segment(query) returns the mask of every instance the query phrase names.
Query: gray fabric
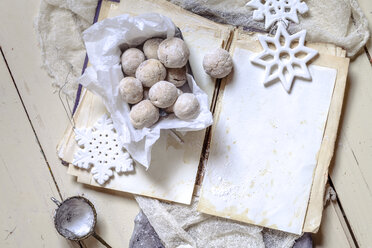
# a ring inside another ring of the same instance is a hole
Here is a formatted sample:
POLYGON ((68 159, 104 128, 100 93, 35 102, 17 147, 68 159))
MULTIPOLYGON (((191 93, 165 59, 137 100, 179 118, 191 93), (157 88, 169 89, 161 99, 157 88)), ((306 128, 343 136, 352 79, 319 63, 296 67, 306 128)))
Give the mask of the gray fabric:
POLYGON ((297 240, 296 241, 294 246, 292 247, 295 248, 312 248, 313 246, 312 238, 310 233, 305 233, 302 237, 297 240))
POLYGON ((129 248, 164 248, 164 247, 159 237, 149 222, 145 214, 141 211, 139 213, 134 220, 135 224, 132 236, 129 244, 129 248))
MULTIPOLYGON (((272 229, 266 228, 264 228, 263 233, 263 239, 265 243, 265 247, 268 248, 288 248, 293 246, 295 242, 295 240, 299 238, 299 236, 297 235, 291 234, 284 232, 272 229)), ((301 247, 296 247, 299 248, 301 247)))

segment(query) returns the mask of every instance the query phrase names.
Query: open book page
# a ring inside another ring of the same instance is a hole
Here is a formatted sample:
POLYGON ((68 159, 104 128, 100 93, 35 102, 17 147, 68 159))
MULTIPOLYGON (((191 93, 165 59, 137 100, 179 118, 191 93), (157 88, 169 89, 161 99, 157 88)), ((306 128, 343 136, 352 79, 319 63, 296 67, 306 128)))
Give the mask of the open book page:
POLYGON ((234 41, 232 51, 234 62, 234 73, 227 79, 222 87, 223 93, 219 98, 212 136, 210 153, 202 186, 202 190, 199 206, 200 211, 211 214, 298 234, 302 233, 314 173, 318 160, 318 155, 321 149, 330 106, 336 80, 337 70, 329 67, 320 67, 315 63, 309 66, 313 78, 312 82, 296 79, 292 91, 288 94, 282 89, 280 84, 274 84, 266 88, 262 83, 264 72, 261 68, 251 64, 249 58, 253 53, 260 50, 260 45, 254 37, 247 36, 247 40, 234 41))

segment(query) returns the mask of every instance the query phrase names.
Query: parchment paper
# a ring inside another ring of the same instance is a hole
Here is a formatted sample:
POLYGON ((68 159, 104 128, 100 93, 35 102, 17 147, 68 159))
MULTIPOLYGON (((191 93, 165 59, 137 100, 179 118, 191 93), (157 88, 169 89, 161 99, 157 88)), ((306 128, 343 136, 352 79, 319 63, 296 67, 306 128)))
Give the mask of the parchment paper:
POLYGON ((151 152, 153 144, 160 138, 160 130, 165 129, 175 129, 181 131, 194 131, 201 130, 211 125, 213 121, 211 112, 209 111, 208 96, 199 88, 191 75, 187 75, 189 90, 194 93, 198 100, 200 105, 200 113, 198 117, 189 121, 178 120, 173 114, 168 116, 161 117, 157 123, 149 128, 135 129, 130 122, 129 116, 130 106, 121 99, 118 88, 120 80, 124 77, 121 69, 120 58, 122 52, 125 48, 138 46, 148 39, 154 37, 171 37, 175 35, 175 26, 169 18, 155 13, 151 13, 132 17, 126 14, 112 18, 106 19, 93 25, 83 33, 83 37, 91 65, 80 78, 78 82, 94 93, 102 97, 102 99, 113 120, 115 127, 119 134, 120 139, 123 145, 131 155, 133 159, 148 168, 151 161, 151 152))

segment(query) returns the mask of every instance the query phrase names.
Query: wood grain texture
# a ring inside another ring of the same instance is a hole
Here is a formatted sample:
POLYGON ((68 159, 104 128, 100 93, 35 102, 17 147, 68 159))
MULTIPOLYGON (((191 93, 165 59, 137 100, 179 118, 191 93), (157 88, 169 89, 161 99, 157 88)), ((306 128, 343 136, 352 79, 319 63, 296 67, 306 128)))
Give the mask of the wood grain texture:
MULTIPOLYGON (((39 6, 39 1, 9 1, 0 1, 0 43, 10 66, 17 86, 37 135, 44 150, 47 159, 55 176, 58 185, 64 198, 75 195, 83 195, 90 199, 95 205, 98 213, 98 222, 97 231, 112 247, 122 247, 128 244, 133 228, 133 221, 138 211, 138 207, 133 197, 128 195, 96 190, 77 183, 74 178, 66 175, 67 168, 62 165, 56 154, 56 147, 62 136, 69 122, 57 94, 56 90, 51 87, 51 80, 42 68, 41 53, 37 43, 36 35, 33 27, 34 19, 38 12, 39 6)), ((87 242, 88 247, 97 247, 96 241, 90 238, 87 242)), ((42 191, 46 187, 41 187, 36 192, 42 191)), ((24 210, 25 214, 33 211, 28 212, 24 210)))
POLYGON ((362 54, 352 62, 350 66, 348 79, 349 79, 344 108, 343 116, 341 123, 341 127, 333 168, 330 174, 333 183, 352 230, 360 247, 371 247, 372 241, 371 231, 372 229, 372 216, 371 212, 372 206, 372 169, 371 165, 372 157, 372 120, 371 116, 372 96, 372 86, 371 82, 372 74, 372 69, 366 54, 362 54))
POLYGON ((1 183, 0 192, 0 197, 1 201, 0 208, 0 247, 74 247, 71 243, 63 238, 54 230, 53 217, 55 205, 49 198, 53 196, 59 198, 58 192, 39 147, 25 111, 2 56, 0 54, 0 96, 1 100, 0 115, 0 134, 1 138, 0 147, 0 179, 1 183))
POLYGON ((322 224, 319 231, 316 235, 313 235, 314 248, 347 248, 356 247, 347 228, 346 224, 339 207, 337 201, 331 201, 325 206, 322 220, 322 224))
MULTIPOLYGON (((7 57, 28 112, 55 176, 64 197, 76 194, 86 194, 98 207, 99 223, 97 231, 114 247, 126 247, 133 227, 132 221, 137 211, 137 206, 134 200, 126 195, 109 193, 82 186, 66 175, 66 169, 61 165, 55 153, 55 148, 63 133, 68 121, 56 93, 50 86, 51 80, 41 68, 40 50, 37 46, 33 26, 35 16, 39 7, 39 1, 0 1, 0 43, 7 57)), ((7 141, 6 150, 9 160, 5 160, 1 153, 3 167, 4 161, 12 164, 10 174, 17 173, 20 168, 15 168, 15 162, 20 160, 24 161, 21 167, 28 168, 30 160, 33 166, 40 163, 41 170, 33 168, 26 174, 35 175, 43 179, 33 181, 26 177, 20 182, 25 188, 15 187, 10 180, 14 180, 11 176, 1 183, 12 187, 6 187, 6 195, 16 191, 17 195, 5 204, 0 204, 1 230, 0 243, 1 247, 42 247, 44 241, 47 247, 68 247, 69 243, 57 236, 52 226, 48 221, 52 214, 49 210, 55 209, 53 203, 49 202, 50 194, 57 195, 54 185, 50 183, 50 175, 40 152, 30 127, 25 124, 28 120, 20 114, 14 114, 19 111, 24 114, 24 111, 17 102, 17 98, 8 98, 3 97, 0 111, 2 115, 12 113, 15 121, 9 122, 5 119, 0 118, 2 139, 7 141), (41 205, 34 205, 30 208, 19 199, 28 199, 29 196, 36 200, 41 199, 41 205), (11 212, 17 217, 20 224, 16 229, 11 225, 16 221, 5 214, 11 212), (20 134, 18 142, 11 150, 13 144, 7 142, 16 136, 15 132, 20 134), (20 122, 18 126, 12 124, 20 122), (21 157, 19 151, 23 151, 21 157)), ((370 91, 363 92, 364 88, 369 89, 371 75, 365 62, 352 62, 354 76, 349 91, 354 92, 352 97, 348 97, 345 109, 355 115, 359 114, 355 121, 349 116, 345 122, 352 125, 346 132, 348 139, 342 133, 335 161, 335 168, 331 176, 341 201, 342 205, 354 231, 358 232, 357 239, 363 242, 361 247, 367 247, 372 243, 367 239, 363 240, 363 236, 368 235, 370 231, 371 205, 369 185, 371 178, 365 178, 364 171, 360 170, 352 152, 365 155, 358 155, 357 160, 361 159, 364 166, 371 146, 368 142, 363 145, 351 147, 347 142, 346 148, 343 141, 352 140, 352 144, 359 143, 354 137, 354 132, 360 133, 367 132, 364 140, 371 140, 370 128, 366 124, 370 123, 370 114, 367 110, 372 104, 365 99, 372 99, 364 95, 370 95, 370 91), (363 121, 365 125, 357 127, 363 121), (365 85, 355 86, 361 82, 365 85), (358 112, 362 105, 362 112, 358 112), (364 128, 357 132, 359 128, 364 128)), ((339 229, 333 227, 339 217, 333 213, 330 218, 324 217, 320 233, 324 232, 326 237, 338 237, 339 229)), ((7 81, 7 74, 0 69, 1 81, 0 85, 2 93, 11 94, 2 88, 7 81)), ((361 6, 367 16, 372 12, 363 9, 371 5, 371 0, 359 0, 361 6)), ((87 240, 88 247, 101 247, 93 240, 87 240)), ((322 247, 333 248, 332 243, 322 243, 322 247)), ((361 55, 362 60, 368 60, 365 55, 361 55)), ((7 172, 2 168, 2 175, 7 172)), ((2 196, 3 185, 0 190, 2 196)))

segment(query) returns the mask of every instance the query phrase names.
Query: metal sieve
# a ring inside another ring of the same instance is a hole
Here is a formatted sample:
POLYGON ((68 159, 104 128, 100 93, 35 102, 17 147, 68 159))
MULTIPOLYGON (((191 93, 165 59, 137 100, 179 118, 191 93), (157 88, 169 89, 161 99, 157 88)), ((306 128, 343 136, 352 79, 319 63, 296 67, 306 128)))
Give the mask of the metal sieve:
POLYGON ((97 214, 94 205, 87 199, 83 197, 79 196, 75 196, 68 198, 61 203, 53 197, 51 199, 58 207, 55 211, 54 220, 54 224, 56 229, 59 234, 69 240, 75 241, 79 243, 80 247, 82 247, 80 241, 81 241, 91 236, 95 238, 106 247, 111 248, 100 236, 95 233, 94 229, 96 225, 97 221, 97 214))

